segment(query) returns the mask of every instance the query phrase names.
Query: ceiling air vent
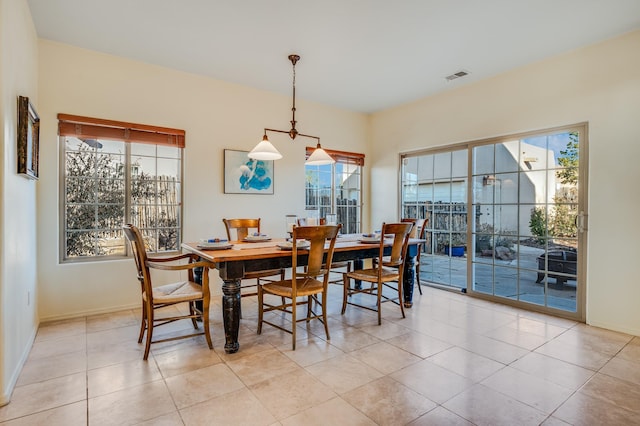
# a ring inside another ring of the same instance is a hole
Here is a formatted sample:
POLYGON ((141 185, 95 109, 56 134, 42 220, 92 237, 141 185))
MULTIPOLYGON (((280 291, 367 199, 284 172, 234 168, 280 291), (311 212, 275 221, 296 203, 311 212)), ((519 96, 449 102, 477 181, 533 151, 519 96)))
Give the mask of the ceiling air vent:
POLYGON ((446 80, 449 81, 453 81, 453 80, 467 76, 469 73, 469 72, 462 70, 455 73, 445 77, 446 80))

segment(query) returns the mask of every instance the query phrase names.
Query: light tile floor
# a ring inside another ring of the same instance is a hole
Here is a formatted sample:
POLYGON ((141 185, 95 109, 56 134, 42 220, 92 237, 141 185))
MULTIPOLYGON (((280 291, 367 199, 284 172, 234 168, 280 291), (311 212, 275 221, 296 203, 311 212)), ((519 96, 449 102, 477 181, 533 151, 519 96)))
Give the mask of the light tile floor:
MULTIPOLYGON (((402 320, 398 306, 386 304, 381 327, 377 325, 375 314, 351 306, 341 315, 341 287, 330 287, 330 341, 326 341, 321 323, 299 327, 297 350, 291 351, 291 336, 266 325, 261 336, 256 335, 256 299, 244 298, 240 335, 241 351, 226 355, 219 299, 210 314, 215 348, 209 351, 202 337, 154 345, 148 362, 142 361, 142 345, 137 344, 139 313, 135 310, 42 324, 9 404, 0 409, 0 424, 5 425, 257 425, 530 425, 640 425, 640 338, 426 287, 423 295, 415 294, 413 308, 406 310, 407 317, 402 320)), ((178 332, 191 324, 183 323, 166 332, 178 332)))

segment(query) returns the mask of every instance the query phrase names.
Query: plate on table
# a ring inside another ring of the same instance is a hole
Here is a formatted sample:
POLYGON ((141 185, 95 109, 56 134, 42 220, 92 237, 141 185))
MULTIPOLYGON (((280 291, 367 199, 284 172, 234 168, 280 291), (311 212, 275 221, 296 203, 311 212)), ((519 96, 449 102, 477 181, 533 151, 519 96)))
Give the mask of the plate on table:
POLYGON ((218 242, 202 242, 198 243, 197 248, 207 250, 224 250, 229 249, 233 247, 233 245, 226 241, 222 241, 218 242))
POLYGON ((362 243, 366 243, 379 244, 380 242, 380 234, 363 234, 361 238, 360 237, 358 241, 362 243))
MULTIPOLYGON (((293 246, 293 242, 288 241, 286 242, 278 243, 277 246, 282 250, 292 250, 293 246)), ((305 240, 297 242, 297 248, 300 249, 306 249, 310 248, 310 242, 305 240)))
POLYGON ((375 244, 379 244, 380 242, 380 238, 372 237, 363 237, 358 240, 360 243, 375 244))
POLYGON ((270 241, 271 239, 272 238, 267 235, 261 234, 263 235, 249 235, 243 239, 246 242, 261 242, 270 241))

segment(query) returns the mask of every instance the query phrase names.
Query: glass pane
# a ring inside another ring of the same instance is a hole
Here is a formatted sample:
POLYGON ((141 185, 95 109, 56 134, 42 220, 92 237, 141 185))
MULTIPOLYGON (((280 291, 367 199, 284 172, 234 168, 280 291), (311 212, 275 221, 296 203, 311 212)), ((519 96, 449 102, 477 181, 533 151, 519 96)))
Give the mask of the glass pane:
POLYGON ((548 218, 549 220, 548 210, 545 204, 534 205, 528 204, 523 204, 519 206, 520 216, 522 218, 521 222, 525 223, 529 226, 521 226, 520 231, 520 236, 527 237, 533 240, 539 240, 539 243, 543 243, 548 234, 548 218))
POLYGON ((109 154, 117 154, 124 155, 126 147, 125 142, 121 141, 107 140, 100 139, 99 141, 96 141, 98 145, 96 147, 100 153, 109 154))
POLYGON ((405 157, 402 161, 402 173, 404 181, 408 183, 412 183, 417 182, 418 178, 418 157, 405 157))
POLYGON ((494 159, 494 147, 493 143, 488 145, 478 146, 473 148, 473 156, 474 160, 473 165, 473 171, 472 171, 474 175, 491 175, 495 174, 494 159))
POLYGON ((451 153, 443 153, 435 154, 434 159, 434 179, 437 180, 441 179, 445 179, 449 180, 451 177, 451 153))
POLYGON ((494 189, 495 177, 492 175, 485 175, 481 176, 477 176, 473 178, 473 202, 481 204, 493 204, 494 200, 494 189))
POLYGON ((65 158, 65 170, 66 176, 78 176, 93 177, 96 169, 95 166, 95 158, 92 151, 85 149, 78 150, 80 151, 67 152, 65 158))
POLYGON ((148 157, 137 157, 132 159, 132 178, 134 179, 156 178, 156 159, 148 157))
POLYGON ((96 207, 92 204, 67 204, 66 213, 66 223, 65 225, 67 230, 88 230, 93 228, 94 226, 96 215, 96 207))
POLYGON ((96 228, 114 230, 120 228, 125 222, 124 205, 120 204, 100 204, 97 209, 97 217, 96 228))
POLYGON ((97 254, 96 243, 97 239, 96 234, 92 231, 81 231, 77 232, 67 232, 65 241, 67 257, 94 256, 97 254))
POLYGON ((495 216, 494 221, 495 232, 498 234, 516 236, 518 233, 518 205, 496 205, 494 211, 495 216))
POLYGON ((506 265, 508 261, 504 261, 496 259, 494 268, 495 292, 496 296, 504 297, 514 299, 518 299, 518 294, 517 287, 518 289, 517 269, 509 267, 504 267, 500 265, 506 265))
POLYGON ((66 203, 91 203, 96 201, 95 195, 97 184, 95 179, 83 177, 68 177, 66 180, 66 203))
POLYGON ((520 142, 516 140, 502 143, 496 144, 495 149, 495 160, 496 164, 495 169, 495 173, 511 172, 518 171, 520 162, 520 142))
POLYGON ((150 180, 148 177, 144 179, 133 180, 131 183, 131 190, 132 204, 156 204, 156 180, 150 180))
POLYGON ((434 161, 435 159, 433 155, 425 155, 418 157, 418 180, 421 182, 428 181, 432 181, 434 177, 434 161))
POLYGON ((539 171, 524 172, 520 174, 520 203, 525 203, 529 204, 538 203, 544 203, 548 201, 547 197, 551 192, 547 191, 548 187, 552 192, 555 179, 551 176, 551 180, 547 181, 548 172, 543 170, 539 171))
MULTIPOLYGON (((173 159, 161 159, 163 158, 157 160, 158 176, 176 179, 180 177, 180 161, 173 159)), ((261 170, 264 172, 264 169, 260 169, 256 169, 256 171, 261 170)))
POLYGON ((169 158, 180 159, 181 157, 181 148, 174 147, 170 146, 158 145, 157 148, 157 155, 158 157, 169 158))
POLYGON ((452 168, 451 177, 453 178, 462 177, 466 177, 467 175, 468 164, 467 159, 467 149, 463 150, 455 151, 452 154, 452 168))
POLYGON ((519 275, 520 289, 519 300, 530 303, 544 306, 547 301, 545 297, 545 286, 535 282, 533 278, 537 275, 533 271, 525 270, 520 270, 519 275))
POLYGON ((177 251, 179 248, 178 233, 177 229, 173 228, 161 228, 158 232, 158 251, 177 251))
POLYGON ((99 181, 98 188, 96 192, 97 198, 100 202, 105 203, 116 204, 120 204, 124 205, 125 199, 124 180, 118 179, 103 179, 99 181))
POLYGON ((507 173, 503 174, 499 174, 495 176, 495 204, 509 204, 518 203, 518 173, 507 173))
POLYGON ((156 157, 156 145, 151 144, 137 143, 131 143, 131 156, 134 157, 141 156, 156 157))
POLYGON ((486 294, 493 294, 493 284, 494 280, 493 275, 493 266, 475 263, 473 265, 473 277, 472 282, 474 291, 486 294))

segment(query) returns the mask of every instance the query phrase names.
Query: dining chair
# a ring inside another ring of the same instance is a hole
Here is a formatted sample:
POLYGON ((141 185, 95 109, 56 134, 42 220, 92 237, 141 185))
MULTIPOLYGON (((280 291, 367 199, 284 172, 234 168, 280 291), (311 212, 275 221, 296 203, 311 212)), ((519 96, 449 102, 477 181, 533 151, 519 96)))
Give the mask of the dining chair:
POLYGON ((293 230, 291 259, 292 269, 292 275, 291 279, 270 283, 266 283, 258 287, 258 298, 259 310, 257 334, 261 334, 263 324, 267 324, 286 332, 292 334, 292 351, 296 346, 296 333, 297 323, 303 321, 309 322, 314 319, 318 319, 323 323, 328 341, 330 337, 327 322, 327 288, 336 239, 341 225, 321 225, 319 226, 295 226, 293 230), (264 314, 273 311, 280 311, 291 315, 291 330, 265 319, 264 314), (306 317, 298 319, 298 307, 306 304, 306 317), (282 304, 274 305, 276 298, 265 299, 265 295, 272 295, 281 298, 282 304), (298 265, 303 266, 305 258, 307 261, 303 272, 298 272, 298 265), (314 303, 316 308, 320 307, 322 312, 317 314, 314 310, 314 303), (300 248, 304 241, 308 242, 305 248, 300 248), (329 248, 324 250, 327 243, 329 248))
MULTIPOLYGON (((329 284, 337 284, 342 285, 343 281, 342 275, 346 272, 350 272, 352 267, 352 261, 344 261, 342 262, 333 262, 330 271, 331 272, 329 280, 329 284), (333 274, 336 278, 331 278, 333 274)), ((298 218, 297 221, 298 226, 307 226, 307 218, 298 218)), ((326 225, 326 218, 319 218, 319 225, 326 225)))
MULTIPOLYGON (((403 218, 400 222, 410 222, 414 224, 411 233, 410 238, 424 239, 426 232, 426 228, 428 223, 428 219, 403 218)), ((420 294, 422 295, 421 283, 420 278, 420 271, 421 253, 423 249, 423 244, 421 243, 418 247, 417 254, 415 258, 415 282, 418 288, 420 294)))
MULTIPOLYGON (((241 285, 241 297, 253 296, 257 295, 257 289, 263 282, 271 282, 285 279, 285 269, 272 269, 252 272, 246 272, 243 279, 250 280, 256 279, 255 283, 241 285), (255 291, 242 293, 242 289, 250 289, 248 288, 256 289, 255 291)), ((233 240, 242 241, 248 236, 250 232, 255 232, 260 233, 260 218, 255 218, 251 219, 222 219, 226 229, 227 237, 229 241, 233 240), (231 234, 235 231, 235 237, 231 234)))
POLYGON ((402 317, 405 318, 404 307, 402 302, 404 265, 406 260, 407 248, 411 230, 414 226, 413 222, 403 222, 399 223, 382 224, 381 232, 382 236, 393 236, 390 255, 384 256, 386 238, 380 238, 378 259, 382 260, 375 263, 370 269, 356 270, 344 274, 342 315, 345 313, 347 305, 351 305, 373 311, 378 313, 378 325, 381 325, 381 305, 385 302, 392 302, 399 305, 401 309, 402 317), (351 297, 358 294, 374 296, 378 299, 375 307, 354 301, 351 297), (350 280, 357 280, 371 283, 371 286, 351 287, 350 280), (396 297, 384 293, 385 287, 398 293, 396 297))
POLYGON ((138 228, 131 224, 127 224, 122 227, 125 234, 131 245, 137 270, 137 277, 141 287, 142 309, 142 317, 138 343, 142 343, 143 337, 146 330, 146 339, 143 359, 147 361, 151 344, 202 335, 205 336, 209 349, 213 349, 210 333, 209 316, 210 297, 208 272, 209 264, 200 260, 196 254, 185 254, 168 257, 148 257, 142 234, 138 228), (197 319, 202 320, 204 331, 189 334, 185 334, 153 340, 153 334, 156 327, 184 319, 191 319, 194 329, 198 329, 197 319), (178 271, 177 274, 182 275, 182 271, 187 271, 187 280, 182 279, 177 282, 154 287, 152 283, 151 269, 167 271, 178 271), (156 317, 156 310, 185 303, 188 305, 188 314, 179 315, 179 308, 170 316, 164 315, 156 317), (202 268, 202 285, 194 281, 194 268, 202 268))

